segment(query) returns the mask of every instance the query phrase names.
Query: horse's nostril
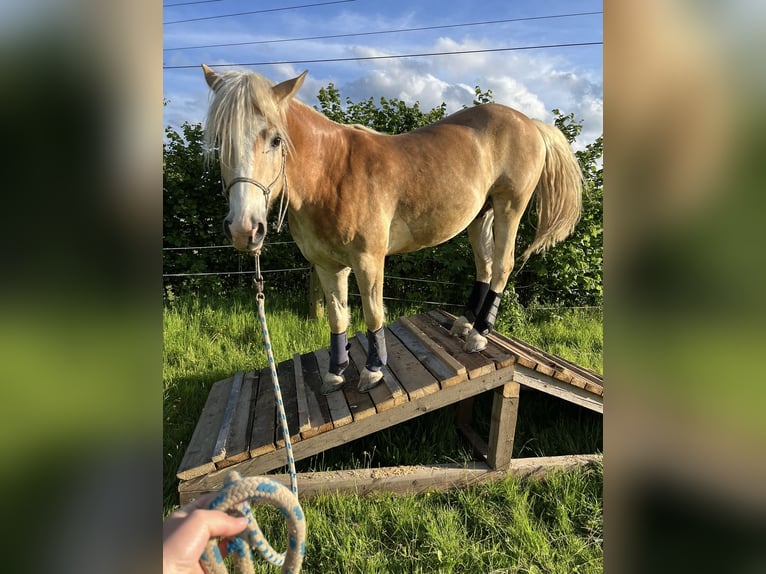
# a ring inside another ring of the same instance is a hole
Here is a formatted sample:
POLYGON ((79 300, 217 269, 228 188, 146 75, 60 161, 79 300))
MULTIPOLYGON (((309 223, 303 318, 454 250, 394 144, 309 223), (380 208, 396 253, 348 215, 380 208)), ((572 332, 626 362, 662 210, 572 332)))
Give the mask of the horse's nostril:
POLYGON ((232 222, 224 218, 223 225, 223 231, 225 236, 230 240, 232 239, 230 227, 231 223, 232 222))
POLYGON ((263 242, 266 232, 266 227, 263 222, 259 222, 253 225, 250 236, 249 241, 252 245, 257 245, 263 242))

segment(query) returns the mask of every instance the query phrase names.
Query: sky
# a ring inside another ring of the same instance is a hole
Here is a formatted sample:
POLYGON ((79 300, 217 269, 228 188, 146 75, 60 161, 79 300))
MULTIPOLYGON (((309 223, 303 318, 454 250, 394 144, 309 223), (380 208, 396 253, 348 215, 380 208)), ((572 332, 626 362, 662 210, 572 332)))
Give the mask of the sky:
POLYGON ((202 62, 221 71, 233 69, 252 69, 278 82, 309 71, 297 98, 310 105, 317 105, 316 96, 320 88, 333 82, 343 97, 356 102, 373 97, 400 98, 410 105, 418 102, 425 112, 445 102, 449 114, 473 102, 475 86, 493 91, 494 100, 550 123, 554 107, 583 121, 583 131, 575 147, 581 149, 603 132, 602 0, 485 0, 480 3, 450 0, 401 1, 397 0, 196 0, 165 0, 163 17, 164 118, 164 125, 177 128, 185 122, 204 122, 209 92, 200 67, 202 62), (468 54, 357 60, 352 58, 472 51, 468 54), (500 49, 586 43, 598 44, 514 50, 500 49), (346 61, 305 62, 331 59, 346 61), (343 36, 322 39, 316 36, 343 36))

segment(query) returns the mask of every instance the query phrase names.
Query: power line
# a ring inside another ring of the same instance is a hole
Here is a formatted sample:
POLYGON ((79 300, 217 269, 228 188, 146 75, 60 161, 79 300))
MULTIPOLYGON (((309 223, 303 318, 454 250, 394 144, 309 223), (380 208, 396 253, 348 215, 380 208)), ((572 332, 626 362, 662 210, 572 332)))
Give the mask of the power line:
POLYGON ((339 34, 280 39, 256 41, 204 45, 169 48, 162 49, 164 51, 171 51, 226 47, 294 42, 313 40, 320 40, 368 36, 433 30, 488 25, 526 21, 574 17, 603 14, 603 11, 575 13, 530 17, 452 24, 427 26, 402 29, 395 29, 365 32, 339 34))
POLYGON ((217 2, 224 1, 222 0, 195 0, 195 1, 175 3, 173 4, 163 4, 163 8, 173 7, 177 6, 181 6, 197 4, 201 4, 217 2))
MULTIPOLYGON (((249 67, 290 64, 306 64, 359 61, 439 56, 515 51, 555 48, 602 45, 603 41, 585 42, 540 45, 468 50, 445 52, 415 53, 407 54, 373 56, 302 60, 289 60, 269 62, 261 62, 216 64, 216 67, 249 67)), ((163 69, 185 69, 198 68, 200 64, 192 64, 188 65, 163 66, 163 69)))
POLYGON ((163 25, 209 20, 247 15, 267 13, 299 9, 313 7, 352 2, 357 0, 332 0, 332 1, 276 8, 266 9, 229 14, 203 17, 163 22, 163 25))

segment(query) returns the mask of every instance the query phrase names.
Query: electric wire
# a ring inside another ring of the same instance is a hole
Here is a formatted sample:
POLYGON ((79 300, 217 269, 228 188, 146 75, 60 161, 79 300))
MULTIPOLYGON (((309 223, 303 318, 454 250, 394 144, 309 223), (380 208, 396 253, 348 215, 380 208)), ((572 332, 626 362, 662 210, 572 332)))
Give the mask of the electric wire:
POLYGON ((163 51, 173 51, 242 46, 249 45, 259 45, 317 40, 336 39, 380 35, 449 29, 526 21, 574 17, 603 14, 602 10, 592 12, 586 12, 506 19, 429 26, 361 32, 303 37, 228 43, 201 45, 181 47, 164 48, 163 51))

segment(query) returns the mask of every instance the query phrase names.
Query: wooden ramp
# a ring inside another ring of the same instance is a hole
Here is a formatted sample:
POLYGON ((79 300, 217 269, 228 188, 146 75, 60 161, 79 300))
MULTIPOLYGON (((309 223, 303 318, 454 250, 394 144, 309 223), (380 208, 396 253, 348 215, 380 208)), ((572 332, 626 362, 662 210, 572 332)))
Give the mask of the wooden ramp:
MULTIPOLYGON (((461 350, 463 341, 448 334, 455 317, 441 310, 399 320, 385 328, 389 363, 384 369, 384 381, 366 394, 356 391, 359 374, 366 362, 366 336, 360 333, 350 341, 350 366, 345 372, 346 382, 342 388, 327 395, 320 394, 321 372, 326 371, 330 355, 326 349, 294 357, 277 365, 279 379, 296 461, 454 403, 459 403, 456 424, 481 455, 487 477, 510 469, 520 386, 536 389, 603 414, 603 381, 599 375, 518 340, 495 333, 490 335, 487 350, 469 355, 461 350), (485 441, 470 425, 470 402, 473 396, 490 391, 494 393, 489 438, 485 441)), ((277 422, 273 387, 268 368, 258 372, 241 373, 214 383, 178 470, 180 500, 182 504, 206 492, 220 489, 228 472, 234 468, 244 476, 258 476, 285 466, 284 442, 277 422)), ((467 480, 476 481, 475 471, 467 480)))

